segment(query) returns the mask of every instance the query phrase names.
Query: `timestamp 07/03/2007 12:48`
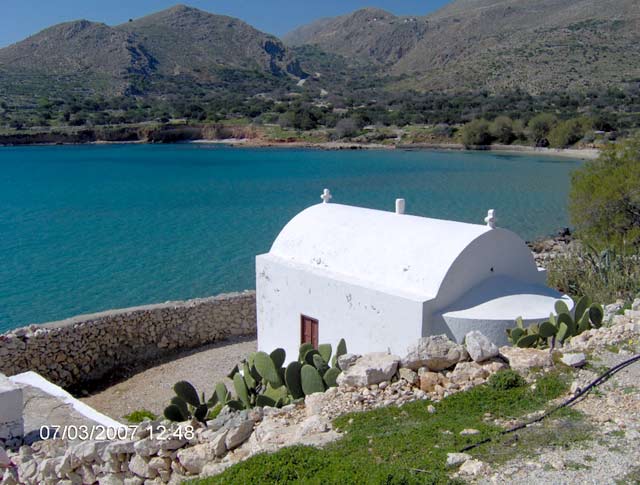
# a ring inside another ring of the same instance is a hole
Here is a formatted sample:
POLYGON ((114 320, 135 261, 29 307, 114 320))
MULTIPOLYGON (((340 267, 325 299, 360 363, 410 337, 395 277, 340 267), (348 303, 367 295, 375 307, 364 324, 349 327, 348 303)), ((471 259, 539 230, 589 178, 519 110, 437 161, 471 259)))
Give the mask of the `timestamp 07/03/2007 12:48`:
MULTIPOLYGON (((138 429, 140 425, 107 426, 99 425, 92 426, 82 425, 70 425, 66 426, 50 425, 42 425, 39 430, 40 440, 103 441, 130 440, 135 438, 138 429)), ((195 430, 193 426, 180 426, 175 429, 171 429, 161 425, 157 426, 150 426, 146 429, 149 438, 162 441, 167 440, 192 440, 195 436, 195 430)))

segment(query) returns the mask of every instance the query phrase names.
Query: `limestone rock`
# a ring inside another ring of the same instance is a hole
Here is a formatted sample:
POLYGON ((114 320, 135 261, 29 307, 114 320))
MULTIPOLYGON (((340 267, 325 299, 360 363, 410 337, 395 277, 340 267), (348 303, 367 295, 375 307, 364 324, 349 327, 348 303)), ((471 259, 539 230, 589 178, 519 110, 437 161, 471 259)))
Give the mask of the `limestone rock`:
POLYGON ((467 436, 480 434, 480 431, 476 429, 466 428, 468 429, 463 429, 460 433, 461 436, 467 436))
POLYGON ((360 387, 364 387, 390 380, 396 373, 400 359, 399 357, 385 353, 373 353, 365 355, 356 361, 356 363, 338 376, 338 385, 343 386, 360 387))
POLYGON ((10 466, 11 464, 11 460, 5 451, 1 446, 0 448, 0 468, 6 468, 10 466))
POLYGON ((441 379, 441 375, 435 372, 427 371, 428 370, 422 371, 419 374, 420 389, 425 392, 434 392, 436 386, 440 383, 441 379))
POLYGON ((416 345, 409 347, 407 356, 402 361, 401 366, 416 370, 422 367, 426 367, 433 371, 438 371, 446 369, 453 366, 457 363, 465 360, 469 357, 463 346, 451 341, 446 335, 438 335, 421 338, 416 345))
POLYGON ((215 457, 212 447, 209 443, 205 443, 188 448, 185 448, 178 451, 177 457, 181 466, 188 472, 192 474, 199 474, 206 463, 213 460, 215 457))
POLYGON ((339 366, 341 370, 345 371, 355 364, 355 363, 361 356, 356 354, 348 353, 338 357, 337 361, 339 366))
POLYGON ((488 370, 476 362, 459 362, 454 369, 448 376, 452 382, 460 383, 473 381, 477 379, 486 379, 490 374, 488 370))
POLYGON ((466 349, 473 361, 478 362, 482 362, 497 356, 499 353, 498 347, 485 336, 485 335, 478 331, 473 331, 466 334, 465 339, 465 345, 466 349))
POLYGON ((414 385, 418 383, 419 381, 418 374, 414 371, 410 369, 406 368, 400 368, 399 371, 399 376, 402 380, 403 379, 409 383, 410 385, 414 385))
POLYGON ((575 367, 583 367, 586 363, 586 355, 583 353, 565 353, 561 358, 561 362, 568 366, 575 367))
POLYGON ((131 459, 129 463, 129 470, 133 473, 141 477, 146 478, 154 478, 157 476, 157 472, 149 467, 149 463, 146 459, 141 456, 137 454, 134 454, 131 459))
POLYGON ((460 465, 465 462, 471 459, 471 455, 464 453, 448 453, 447 456, 446 467, 452 467, 460 465))
POLYGON ((500 354, 508 361, 511 368, 517 371, 519 370, 526 371, 533 368, 549 368, 553 367, 553 362, 551 353, 547 350, 541 350, 530 348, 521 348, 504 346, 500 348, 500 354))
POLYGON ((253 421, 249 420, 245 420, 238 426, 229 430, 225 440, 226 449, 231 450, 239 446, 247 440, 250 436, 253 431, 254 425, 253 421))
POLYGON ((308 417, 313 415, 320 414, 324 406, 327 401, 327 393, 315 393, 305 397, 305 403, 306 413, 308 417))
POLYGON ((226 438, 229 430, 221 430, 212 438, 210 442, 211 448, 215 456, 218 457, 224 456, 227 451, 226 442, 226 438))
POLYGON ((484 473, 488 470, 488 465, 481 461, 474 459, 469 459, 462 464, 459 470, 459 472, 466 475, 477 476, 484 473))

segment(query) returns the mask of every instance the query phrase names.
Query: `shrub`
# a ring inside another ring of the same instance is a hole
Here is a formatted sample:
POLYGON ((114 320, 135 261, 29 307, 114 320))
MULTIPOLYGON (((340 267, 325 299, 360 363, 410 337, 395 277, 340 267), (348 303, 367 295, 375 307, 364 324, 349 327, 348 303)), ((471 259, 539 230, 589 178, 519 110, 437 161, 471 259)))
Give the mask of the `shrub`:
POLYGON ((584 120, 578 119, 572 119, 557 124, 549 133, 548 140, 551 146, 557 148, 564 148, 573 145, 582 139, 586 132, 584 120))
POLYGON ((159 418, 158 416, 152 412, 145 409, 141 409, 133 412, 123 417, 130 423, 137 424, 142 422, 146 419, 153 421, 159 418))
POLYGON ((511 369, 506 369, 493 374, 487 381, 488 386, 494 390, 502 391, 525 386, 527 383, 523 377, 515 371, 511 369))
POLYGON ((598 250, 613 248, 622 253, 637 253, 640 241, 640 136, 635 138, 606 148, 597 160, 588 162, 572 174, 569 207, 570 215, 579 237, 598 250))
POLYGON ((483 119, 478 119, 470 122, 463 127, 461 131, 462 138, 462 142, 466 147, 477 146, 482 146, 491 144, 492 139, 489 123, 483 119))
POLYGON ((542 113, 532 118, 527 125, 532 139, 537 146, 546 146, 548 142, 547 138, 551 130, 557 123, 557 118, 555 115, 547 113, 542 113))
POLYGON ((346 138, 350 138, 358 135, 360 131, 360 127, 356 119, 350 118, 344 118, 337 122, 335 129, 335 137, 338 139, 346 138))
POLYGON ((499 142, 503 144, 509 144, 513 142, 516 137, 514 133, 514 124, 512 119, 506 116, 500 116, 495 119, 491 125, 490 130, 492 136, 499 142))
POLYGON ((592 296, 596 301, 611 302, 620 299, 631 302, 640 291, 640 257, 634 254, 626 255, 611 249, 600 252, 583 245, 553 259, 547 266, 548 283, 561 291, 570 295, 575 299, 588 295, 592 296))

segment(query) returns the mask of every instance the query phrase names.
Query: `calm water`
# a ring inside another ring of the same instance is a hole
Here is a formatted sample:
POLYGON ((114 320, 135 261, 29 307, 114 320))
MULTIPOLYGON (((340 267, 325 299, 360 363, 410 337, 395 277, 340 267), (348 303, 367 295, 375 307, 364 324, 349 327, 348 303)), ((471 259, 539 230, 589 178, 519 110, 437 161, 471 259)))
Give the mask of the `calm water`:
POLYGON ((537 157, 512 156, 487 153, 375 151, 326 151, 279 149, 240 149, 193 145, 113 145, 0 148, 0 331, 30 323, 55 320, 82 313, 176 299, 191 298, 254 287, 253 256, 267 250, 282 226, 301 209, 318 202, 322 188, 331 187, 335 202, 393 210, 395 197, 407 198, 407 213, 481 223, 488 208, 496 208, 500 224, 528 238, 545 235, 567 225, 566 196, 570 173, 580 162, 537 157))

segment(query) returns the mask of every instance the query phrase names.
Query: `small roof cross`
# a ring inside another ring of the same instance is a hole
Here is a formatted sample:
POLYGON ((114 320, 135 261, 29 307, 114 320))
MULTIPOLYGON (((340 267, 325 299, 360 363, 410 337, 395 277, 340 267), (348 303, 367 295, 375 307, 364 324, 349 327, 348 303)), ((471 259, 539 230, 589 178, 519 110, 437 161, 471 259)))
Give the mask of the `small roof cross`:
POLYGON ((488 210, 487 216, 484 220, 487 224, 487 226, 493 229, 496 227, 496 223, 497 219, 495 216, 495 210, 493 209, 489 209, 491 210, 488 210))
POLYGON ((325 188, 321 196, 320 197, 322 200, 324 204, 329 203, 332 198, 332 196, 329 189, 325 188))

